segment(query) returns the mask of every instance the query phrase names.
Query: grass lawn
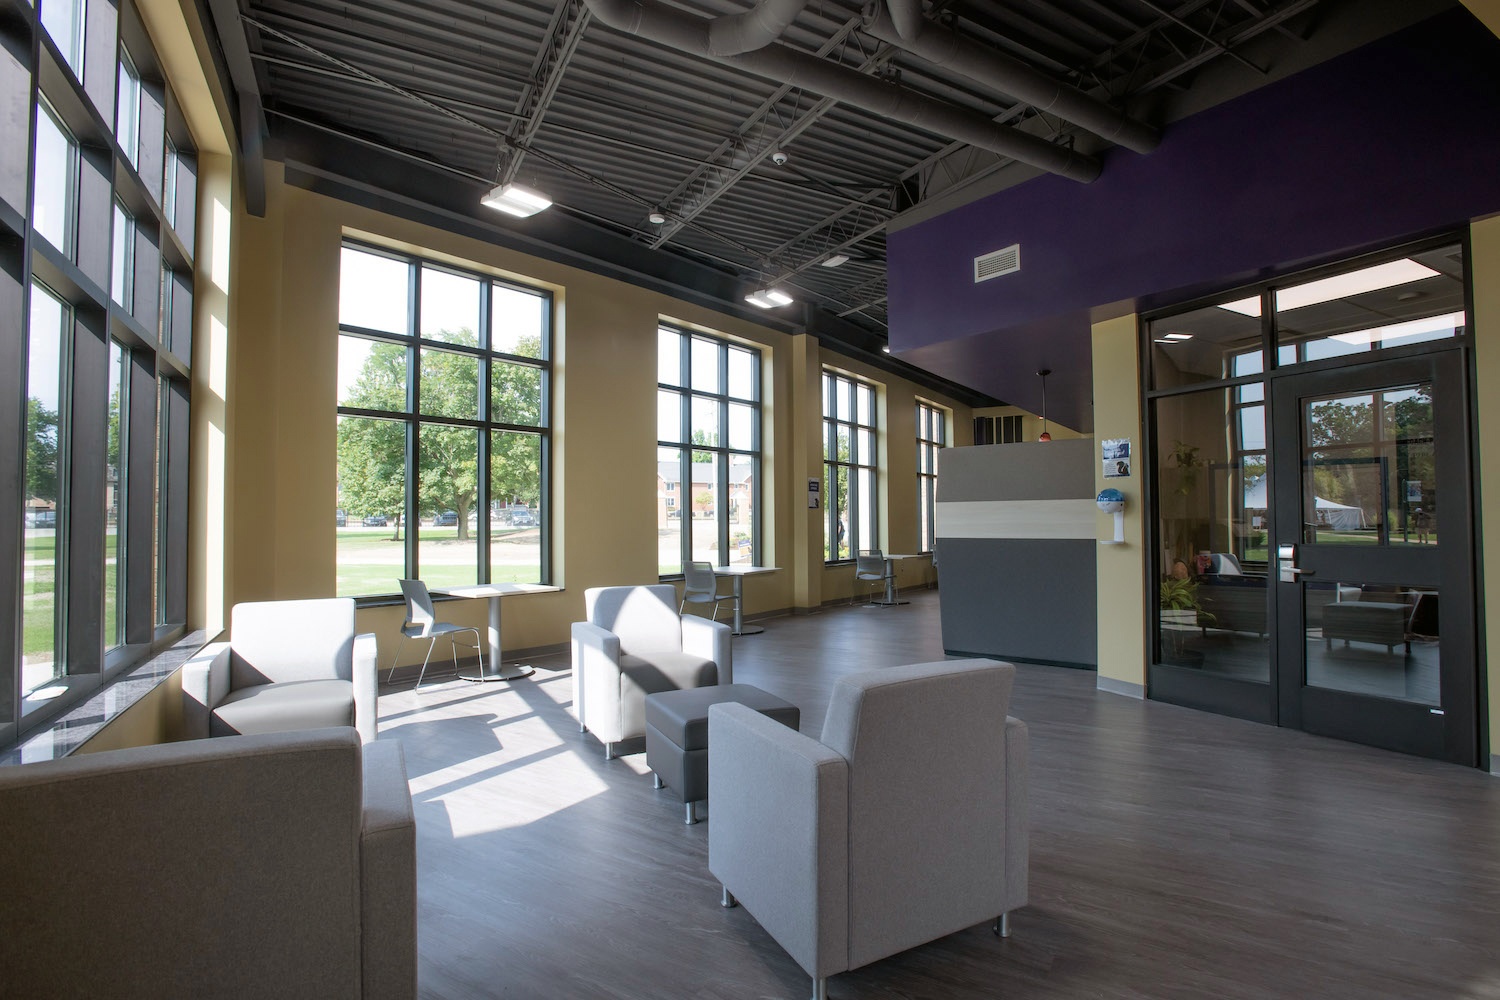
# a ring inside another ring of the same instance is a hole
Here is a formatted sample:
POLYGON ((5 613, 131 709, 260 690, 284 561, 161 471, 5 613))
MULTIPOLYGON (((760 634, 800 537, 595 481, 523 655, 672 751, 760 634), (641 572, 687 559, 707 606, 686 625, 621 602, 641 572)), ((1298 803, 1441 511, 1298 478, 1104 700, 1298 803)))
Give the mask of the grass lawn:
MULTIPOLYGON (((347 597, 398 593, 398 581, 405 573, 405 537, 392 538, 393 529, 349 527, 337 531, 337 594, 347 597)), ((469 537, 460 543, 457 526, 437 527, 422 525, 419 534, 422 562, 421 577, 429 587, 455 586, 475 583, 478 539, 472 528, 469 537)), ((540 529, 493 526, 491 533, 491 582, 534 583, 540 576, 540 529)))

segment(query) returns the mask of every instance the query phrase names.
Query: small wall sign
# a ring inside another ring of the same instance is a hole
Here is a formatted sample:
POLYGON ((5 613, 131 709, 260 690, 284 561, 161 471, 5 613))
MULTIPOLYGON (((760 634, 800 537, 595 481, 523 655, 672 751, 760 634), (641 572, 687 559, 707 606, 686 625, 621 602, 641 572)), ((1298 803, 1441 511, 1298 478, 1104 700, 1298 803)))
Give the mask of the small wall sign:
POLYGON ((1131 441, 1128 437, 1122 439, 1105 439, 1101 441, 1101 451, 1103 475, 1106 479, 1131 477, 1131 441))

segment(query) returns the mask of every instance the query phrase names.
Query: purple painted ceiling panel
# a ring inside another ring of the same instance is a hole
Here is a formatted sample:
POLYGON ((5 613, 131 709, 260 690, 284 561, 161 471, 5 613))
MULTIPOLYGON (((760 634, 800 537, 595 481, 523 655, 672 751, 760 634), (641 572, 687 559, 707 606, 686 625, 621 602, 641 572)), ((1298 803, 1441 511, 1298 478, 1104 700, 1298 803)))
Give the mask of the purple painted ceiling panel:
POLYGON ((1048 402, 1052 418, 1081 429, 1091 429, 1090 312, 1108 307, 1149 308, 1457 225, 1500 209, 1500 41, 1464 9, 1455 10, 1175 124, 1166 129, 1161 147, 1148 156, 1113 150, 1099 180, 1087 186, 1047 175, 889 236, 890 344, 903 359, 1035 411, 1041 404, 1037 368, 1050 367, 1048 402), (1020 243, 1022 271, 975 285, 971 258, 1020 243))

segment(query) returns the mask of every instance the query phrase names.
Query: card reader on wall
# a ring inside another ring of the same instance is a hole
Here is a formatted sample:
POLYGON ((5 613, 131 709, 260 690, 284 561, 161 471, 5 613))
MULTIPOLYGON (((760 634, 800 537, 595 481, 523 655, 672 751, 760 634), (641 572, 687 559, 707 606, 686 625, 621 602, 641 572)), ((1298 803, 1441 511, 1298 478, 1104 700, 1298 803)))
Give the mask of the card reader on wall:
POLYGON ((1125 498, 1119 490, 1114 488, 1106 488, 1099 493, 1096 499, 1096 503, 1100 510, 1108 514, 1112 514, 1114 523, 1114 539, 1099 540, 1101 545, 1115 545, 1124 544, 1124 529, 1123 512, 1125 505, 1125 498))

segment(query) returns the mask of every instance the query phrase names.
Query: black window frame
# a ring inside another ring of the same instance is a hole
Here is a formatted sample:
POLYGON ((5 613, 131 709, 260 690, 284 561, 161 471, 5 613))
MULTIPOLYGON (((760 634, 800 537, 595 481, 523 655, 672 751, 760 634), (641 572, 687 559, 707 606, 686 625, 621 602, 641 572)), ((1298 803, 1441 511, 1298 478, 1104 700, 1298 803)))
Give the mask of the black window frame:
MULTIPOLYGON (((553 360, 556 332, 554 295, 550 290, 513 281, 481 270, 479 264, 469 267, 352 238, 344 238, 341 247, 403 263, 407 267, 408 283, 405 334, 340 323, 337 335, 402 346, 406 352, 406 400, 403 410, 383 410, 337 405, 337 416, 392 420, 404 425, 404 470, 403 535, 404 578, 420 579, 419 437, 422 426, 473 429, 478 435, 478 464, 475 505, 476 579, 480 584, 491 582, 491 486, 492 436, 497 432, 536 435, 540 444, 538 517, 540 541, 539 584, 550 585, 553 576, 551 507, 553 360), (421 336, 421 275, 424 269, 456 275, 479 282, 482 288, 477 347, 421 336), (440 351, 474 358, 478 366, 478 419, 451 417, 421 412, 421 352, 440 351), (494 285, 537 296, 543 304, 541 358, 534 358, 494 350, 491 305, 494 285), (537 368, 541 373, 540 423, 533 425, 492 419, 491 365, 497 363, 537 368)), ((387 603, 399 596, 393 591, 374 594, 351 594, 358 604, 387 603)), ((342 499, 335 506, 345 510, 342 499)))
MULTIPOLYGON (((661 580, 681 579, 683 565, 692 560, 692 453, 707 452, 715 456, 716 480, 715 495, 724 501, 715 504, 716 551, 724 555, 730 551, 730 473, 736 457, 747 460, 750 468, 751 538, 750 565, 761 565, 763 533, 762 479, 764 430, 763 387, 764 356, 760 347, 661 321, 657 328, 658 344, 663 333, 680 337, 678 382, 657 381, 658 398, 664 391, 678 395, 680 441, 657 438, 657 456, 663 448, 679 451, 678 488, 667 482, 663 493, 672 493, 667 509, 676 509, 683 522, 679 534, 679 567, 675 572, 658 574, 661 580), (712 345, 717 353, 719 392, 692 388, 692 345, 694 341, 712 345), (693 443, 692 401, 696 399, 714 402, 717 416, 716 444, 693 443), (750 406, 753 416, 750 449, 729 447, 729 416, 731 404, 750 406), (730 393, 729 358, 731 350, 746 354, 752 364, 750 397, 730 393)), ((721 564, 733 561, 726 554, 721 564)))
POLYGON ((860 553, 879 549, 880 522, 879 409, 880 405, 879 384, 826 366, 822 372, 824 467, 825 526, 824 565, 851 564, 860 553), (840 467, 849 470, 850 491, 848 496, 849 514, 843 537, 849 541, 847 557, 840 557, 839 513, 836 493, 837 471, 840 467), (872 473, 874 485, 871 495, 872 509, 867 517, 875 537, 863 539, 860 525, 866 519, 854 483, 856 474, 866 469, 872 473), (837 417, 837 394, 840 383, 849 385, 852 412, 850 421, 837 417), (850 452, 847 460, 837 459, 837 434, 839 426, 849 429, 850 452), (859 421, 859 391, 862 387, 871 393, 869 425, 859 421), (873 453, 865 462, 859 445, 860 431, 868 431, 873 453))

